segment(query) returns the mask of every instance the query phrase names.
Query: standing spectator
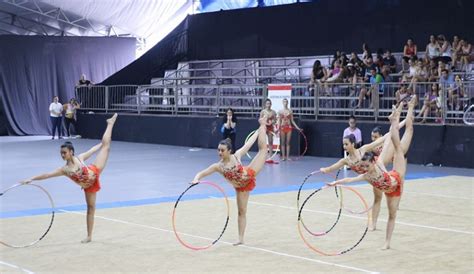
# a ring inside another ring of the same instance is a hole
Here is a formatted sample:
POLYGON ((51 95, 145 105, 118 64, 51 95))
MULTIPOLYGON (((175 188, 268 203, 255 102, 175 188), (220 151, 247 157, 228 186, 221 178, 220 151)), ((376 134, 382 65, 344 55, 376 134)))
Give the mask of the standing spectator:
POLYGON ((407 41, 406 45, 404 45, 403 54, 402 60, 403 59, 402 65, 402 69, 405 70, 405 66, 411 58, 412 59, 417 59, 417 46, 414 42, 412 38, 409 38, 407 41))
POLYGON ((76 110, 80 108, 80 104, 77 102, 75 98, 71 98, 69 102, 63 105, 63 108, 65 112, 65 122, 67 137, 70 138, 72 137, 70 129, 71 125, 74 127, 74 131, 77 136, 76 119, 76 110))
POLYGON ((235 147, 236 131, 237 117, 236 117, 234 112, 232 108, 228 108, 223 118, 223 124, 221 128, 221 132, 223 135, 223 140, 227 139, 228 137, 231 141, 232 147, 232 155, 236 146, 235 147))
POLYGON ((56 128, 57 130, 59 139, 62 139, 61 134, 62 129, 61 128, 62 119, 63 105, 58 102, 59 100, 58 96, 54 96, 53 98, 53 102, 51 103, 49 107, 50 117, 52 125, 52 139, 54 139, 56 128))
POLYGON ((86 79, 86 78, 85 74, 82 74, 79 81, 78 82, 77 86, 88 86, 92 84, 95 84, 91 81, 86 79))
POLYGON ((357 128, 356 124, 356 120, 355 116, 351 115, 349 118, 348 125, 349 123, 349 127, 346 128, 343 133, 343 138, 352 134, 355 138, 356 140, 355 147, 358 148, 362 146, 362 139, 361 130, 357 128))
POLYGON ((391 50, 387 49, 384 54, 383 59, 383 65, 385 66, 389 66, 390 71, 391 73, 395 73, 396 71, 396 60, 394 56, 392 55, 391 50))

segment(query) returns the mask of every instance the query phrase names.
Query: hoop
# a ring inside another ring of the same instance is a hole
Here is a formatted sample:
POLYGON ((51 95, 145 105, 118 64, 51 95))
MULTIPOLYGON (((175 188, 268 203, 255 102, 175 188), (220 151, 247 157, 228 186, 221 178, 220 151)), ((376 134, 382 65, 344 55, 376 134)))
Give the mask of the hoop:
MULTIPOLYGON (((272 159, 277 155, 279 150, 280 150, 280 146, 281 145, 277 144, 277 149, 275 149, 273 154, 272 154, 270 158, 266 159, 268 160, 272 159)), ((246 138, 244 143, 248 143, 247 142, 253 134, 255 134, 257 130, 252 130, 254 131, 250 132, 246 138)), ((246 154, 249 159, 253 159, 253 157, 247 152, 246 154)), ((273 140, 275 140, 277 136, 274 132, 272 132, 273 138, 274 136, 273 140)), ((267 148, 269 144, 268 140, 268 136, 267 138, 267 148)), ((272 145, 273 147, 273 144, 272 145)))
POLYGON ((302 158, 305 154, 307 151, 308 147, 308 143, 307 138, 303 131, 304 130, 300 130, 296 129, 300 134, 303 138, 305 143, 305 147, 303 151, 304 152, 301 152, 299 156, 295 158, 294 159, 294 160, 298 160, 302 158))
POLYGON ((372 210, 373 206, 373 202, 371 206, 362 211, 354 211, 345 207, 343 201, 343 192, 341 187, 340 194, 340 199, 339 197, 341 208, 346 212, 355 215, 362 215, 367 213, 372 210))
POLYGON ((223 235, 227 227, 229 220, 229 215, 230 211, 229 202, 227 196, 222 188, 216 184, 211 182, 206 181, 202 181, 191 185, 179 196, 174 206, 172 214, 172 221, 173 231, 179 243, 188 248, 195 251, 207 249, 217 243, 223 235), (217 239, 212 242, 206 246, 193 246, 183 241, 179 235, 176 229, 176 210, 179 203, 184 194, 192 188, 199 184, 204 184, 209 185, 215 188, 222 193, 223 197, 224 196, 227 209, 227 215, 225 223, 223 228, 217 239))
MULTIPOLYGON (((333 224, 330 228, 323 232, 322 231, 318 232, 314 232, 312 231, 305 225, 303 220, 300 214, 298 214, 298 220, 302 225, 308 233, 314 236, 322 236, 327 234, 328 233, 335 227, 339 220, 342 212, 342 206, 340 206, 338 212, 335 222, 333 224)), ((299 188, 297 194, 297 209, 299 213, 300 211, 300 202, 299 204, 300 199, 301 191, 304 185, 310 177, 316 174, 321 173, 319 170, 311 172, 309 175, 308 174, 305 178, 299 188)), ((334 180, 337 180, 337 178, 340 172, 340 168, 334 177, 334 180)), ((337 188, 335 188, 335 193, 337 198, 339 198, 337 188)), ((306 200, 310 197, 312 196, 317 192, 313 192, 306 200)))
POLYGON ((473 126, 474 126, 474 104, 472 105, 470 105, 464 113, 463 116, 463 121, 466 125, 473 126))
POLYGON ((41 240, 47 235, 51 228, 54 221, 55 213, 55 206, 52 198, 48 191, 41 186, 34 184, 29 183, 31 184, 16 184, 8 188, 1 193, 0 192, 0 196, 4 195, 9 191, 15 188, 23 186, 31 186, 35 187, 39 189, 44 193, 45 193, 49 200, 51 207, 51 217, 49 225, 46 230, 38 239, 33 241, 33 242, 23 245, 18 245, 10 244, 1 240, 0 243, 8 247, 15 248, 22 248, 31 246, 37 243, 41 240))
MULTIPOLYGON (((312 250, 317 253, 321 255, 328 256, 332 256, 341 255, 346 253, 352 250, 359 245, 364 238, 368 231, 369 219, 367 219, 367 224, 365 229, 360 239, 352 246, 348 248, 338 252, 326 252, 319 249, 314 246, 315 245, 310 244, 304 236, 301 228, 302 224, 301 220, 302 220, 301 214, 305 205, 310 198, 318 192, 322 190, 331 187, 335 187, 326 185, 316 190, 307 197, 299 210, 298 215, 298 231, 300 236, 305 244, 312 250)), ((367 209, 367 204, 365 200, 361 194, 354 189, 350 187, 346 186, 336 186, 338 187, 345 188, 355 193, 359 198, 362 202, 365 208, 367 209)))

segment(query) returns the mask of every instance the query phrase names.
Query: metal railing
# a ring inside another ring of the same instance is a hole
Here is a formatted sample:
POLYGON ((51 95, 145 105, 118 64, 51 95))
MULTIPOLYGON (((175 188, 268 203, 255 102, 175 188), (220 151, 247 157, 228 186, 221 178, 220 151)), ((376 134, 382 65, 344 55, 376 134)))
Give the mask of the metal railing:
MULTIPOLYGON (((178 84, 153 85, 95 86, 76 88, 76 98, 82 103, 81 108, 86 111, 101 112, 124 112, 142 114, 182 116, 190 116, 194 115, 207 116, 221 115, 228 107, 232 107, 239 116, 256 117, 260 114, 262 103, 267 97, 267 84, 178 84)), ((390 114, 392 105, 397 103, 396 93, 401 87, 401 83, 384 83, 377 86, 372 86, 367 83, 351 84, 347 83, 319 84, 310 88, 307 83, 293 83, 292 88, 291 107, 296 117, 303 119, 345 119, 352 114, 363 120, 382 121, 390 114), (364 96, 360 103, 359 96, 364 91, 373 91, 382 89, 384 93, 375 92, 373 96, 364 96)), ((418 83, 414 86, 410 87, 419 98, 416 113, 420 118, 428 123, 447 124, 462 123, 463 109, 469 105, 474 95, 474 81, 464 81, 462 87, 441 87, 439 96, 429 96, 429 92, 433 83, 418 83)))

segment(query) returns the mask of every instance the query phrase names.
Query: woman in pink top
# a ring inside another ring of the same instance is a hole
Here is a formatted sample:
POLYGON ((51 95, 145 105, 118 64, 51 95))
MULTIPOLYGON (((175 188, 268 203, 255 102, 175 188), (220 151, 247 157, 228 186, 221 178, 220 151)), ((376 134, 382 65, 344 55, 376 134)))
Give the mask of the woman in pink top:
POLYGON ((62 158, 66 161, 66 165, 57 169, 51 173, 47 173, 35 176, 20 183, 27 184, 33 181, 46 179, 59 176, 66 176, 68 177, 84 189, 87 206, 87 236, 81 243, 89 243, 92 239, 92 233, 93 229, 96 200, 96 195, 100 188, 99 176, 105 167, 108 159, 111 142, 112 130, 118 114, 114 114, 111 118, 107 120, 107 127, 103 136, 101 143, 93 147, 88 151, 77 156, 75 156, 74 148, 71 142, 65 142, 61 147, 60 153, 62 158), (84 162, 92 156, 92 155, 98 151, 98 154, 93 164, 87 166, 84 162))

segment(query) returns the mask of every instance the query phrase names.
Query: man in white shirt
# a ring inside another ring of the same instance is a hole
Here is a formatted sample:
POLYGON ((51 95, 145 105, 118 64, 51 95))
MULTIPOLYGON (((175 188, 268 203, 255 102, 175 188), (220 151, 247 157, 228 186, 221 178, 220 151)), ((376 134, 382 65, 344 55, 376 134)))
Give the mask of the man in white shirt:
POLYGON ((63 106, 62 104, 57 101, 59 101, 58 96, 54 96, 53 98, 53 102, 50 104, 49 108, 50 116, 52 124, 52 139, 54 139, 56 128, 58 132, 58 138, 62 140, 61 134, 62 128, 61 130, 62 118, 63 106))
POLYGON ((362 137, 360 129, 359 130, 356 126, 356 119, 352 114, 349 119, 349 127, 346 128, 343 133, 343 138, 348 135, 352 134, 355 136, 356 142, 356 148, 359 148, 362 144, 362 137))

